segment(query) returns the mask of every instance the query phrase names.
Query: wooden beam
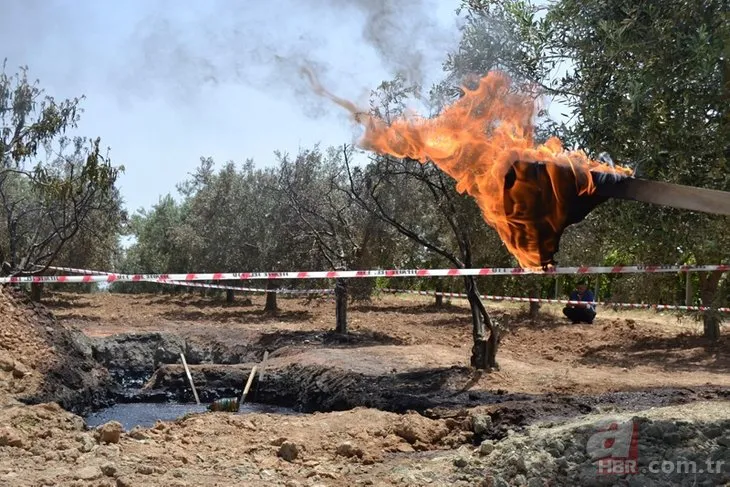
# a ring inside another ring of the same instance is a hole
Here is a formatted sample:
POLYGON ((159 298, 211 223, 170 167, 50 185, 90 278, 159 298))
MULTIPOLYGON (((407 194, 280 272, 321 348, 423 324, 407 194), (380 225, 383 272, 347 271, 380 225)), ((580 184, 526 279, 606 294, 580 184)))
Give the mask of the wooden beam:
POLYGON ((716 190, 636 178, 626 178, 620 181, 613 183, 598 184, 597 194, 608 197, 644 202, 681 209, 706 213, 730 216, 730 192, 716 190))
POLYGON ((253 379, 257 370, 257 366, 253 366, 250 373, 242 394, 241 399, 239 402, 239 412, 245 400, 245 398, 250 388, 253 381, 253 379))
POLYGON ((180 356, 185 369, 186 374, 192 389, 196 402, 196 404, 200 405, 200 401, 198 395, 198 394, 193 381, 192 376, 188 367, 184 354, 181 351, 180 356))

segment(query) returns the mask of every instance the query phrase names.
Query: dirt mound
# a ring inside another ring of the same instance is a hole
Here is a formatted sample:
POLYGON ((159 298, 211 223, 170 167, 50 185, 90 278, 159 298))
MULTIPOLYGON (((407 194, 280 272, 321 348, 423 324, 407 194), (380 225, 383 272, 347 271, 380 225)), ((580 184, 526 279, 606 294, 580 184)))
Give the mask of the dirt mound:
POLYGON ((30 301, 24 293, 8 288, 0 288, 0 404, 9 404, 18 400, 27 403, 57 402, 66 409, 80 413, 108 402, 109 378, 107 372, 94 361, 88 340, 80 332, 69 329, 59 323, 44 306, 30 301))
POLYGON ((515 434, 496 444, 487 439, 464 466, 476 472, 490 471, 489 485, 498 486, 514 485, 519 486, 545 485, 549 482, 556 485, 652 485, 659 486, 700 485, 726 485, 730 477, 730 402, 700 402, 695 404, 648 410, 637 414, 591 415, 559 425, 548 423, 531 427, 522 434, 515 434), (636 469, 621 460, 598 462, 608 455, 623 450, 624 439, 629 457, 631 441, 636 445, 636 469), (618 473, 622 468, 632 473, 618 473))
POLYGON ((351 411, 303 416, 285 416, 265 414, 234 415, 227 413, 194 414, 172 423, 159 423, 151 429, 136 428, 122 434, 107 445, 102 432, 118 425, 107 424, 94 431, 85 431, 81 419, 51 404, 36 406, 14 406, 0 411, 0 443, 6 437, 11 443, 0 444, 0 485, 28 486, 47 485, 106 486, 166 485, 182 487, 197 485, 209 486, 226 484, 263 486, 268 485, 354 485, 349 480, 361 478, 356 484, 373 484, 367 472, 375 466, 388 462, 390 457, 449 450, 468 441, 469 434, 453 421, 431 420, 416 414, 398 415, 370 409, 359 408, 351 411))

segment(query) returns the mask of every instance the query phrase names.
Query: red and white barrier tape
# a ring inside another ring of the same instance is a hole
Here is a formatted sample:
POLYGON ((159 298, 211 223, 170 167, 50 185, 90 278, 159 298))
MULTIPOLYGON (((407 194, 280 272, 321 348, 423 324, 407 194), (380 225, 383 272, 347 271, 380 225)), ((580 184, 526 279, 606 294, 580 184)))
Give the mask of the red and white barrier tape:
POLYGON ((0 278, 0 283, 44 283, 134 282, 147 281, 151 282, 188 281, 251 280, 359 278, 386 277, 440 277, 463 276, 519 275, 528 274, 549 275, 568 274, 616 274, 715 271, 730 271, 730 264, 718 265, 664 265, 660 266, 644 265, 640 266, 558 267, 544 271, 540 270, 517 268, 430 269, 326 271, 206 273, 152 274, 117 274, 72 276, 68 275, 56 276, 17 276, 0 278))
MULTIPOLYGON (((663 310, 704 311, 713 309, 709 307, 696 306, 609 302, 591 302, 590 304, 609 307, 636 308, 663 310)), ((187 281, 159 280, 150 279, 144 281, 172 285, 177 285, 195 287, 267 293, 267 289, 241 287, 213 284, 200 283, 187 281)), ((586 304, 586 302, 580 302, 557 299, 485 295, 481 295, 482 299, 494 301, 552 303, 557 304, 586 304)), ((441 295, 446 297, 467 298, 465 293, 429 291, 409 290, 385 288, 380 291, 396 294, 413 294, 429 296, 441 295)), ((85 276, 72 276, 76 277, 87 277, 91 275, 102 276, 115 276, 116 274, 100 271, 67 267, 59 267, 51 266, 47 269, 85 274, 85 276)), ((285 290, 277 289, 272 292, 284 294, 333 294, 333 290, 329 289, 313 290, 285 290)), ((716 308, 716 311, 730 313, 730 308, 716 308)), ((721 266, 693 266, 697 267, 723 267, 721 266)), ((722 269, 709 269, 713 270, 724 270, 722 269)))
MULTIPOLYGON (((660 304, 626 303, 614 302, 590 302, 589 304, 598 305, 609 307, 640 308, 662 310, 706 311, 714 308, 699 306, 668 305, 660 304)), ((485 295, 481 295, 482 299, 493 301, 524 302, 552 303, 561 304, 587 304, 586 302, 580 302, 567 300, 543 298, 517 297, 485 295)), ((381 291, 396 294, 414 294, 430 296, 435 296, 439 295, 447 297, 463 298, 467 298, 467 294, 462 293, 409 290, 392 289, 386 288, 381 291)), ((716 308, 715 311, 730 313, 730 308, 716 308)))
MULTIPOLYGON (((273 292, 279 294, 287 294, 291 295, 302 294, 332 294, 334 291, 330 289, 308 289, 302 290, 280 289, 269 290, 260 288, 255 288, 232 286, 227 285, 180 281, 162 281, 148 280, 147 282, 169 285, 175 285, 191 287, 239 291, 243 292, 266 293, 273 292)), ((61 267, 49 266, 48 269, 68 272, 72 272, 87 275, 93 275, 108 276, 113 274, 108 272, 67 267, 61 267)))

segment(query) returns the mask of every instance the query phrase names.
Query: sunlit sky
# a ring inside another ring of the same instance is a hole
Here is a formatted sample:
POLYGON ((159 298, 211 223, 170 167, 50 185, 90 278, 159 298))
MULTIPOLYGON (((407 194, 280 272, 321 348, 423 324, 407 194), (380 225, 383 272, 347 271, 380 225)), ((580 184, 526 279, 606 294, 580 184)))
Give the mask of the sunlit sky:
POLYGON ((446 53, 458 43, 457 0, 274 0, 267 2, 133 0, 119 3, 106 0, 4 0, 0 20, 0 58, 6 58, 10 74, 25 64, 49 94, 62 99, 86 94, 79 134, 102 137, 103 143, 111 147, 113 161, 127 168, 119 183, 129 211, 155 204, 161 195, 172 191, 198 165, 200 156, 212 156, 220 166, 227 160, 242 161, 252 157, 257 165, 272 165, 274 149, 292 152, 319 142, 325 145, 353 142, 357 131, 341 110, 310 93, 295 67, 305 59, 315 63, 325 84, 340 95, 366 103, 369 91, 401 69, 420 77, 427 85, 438 79, 446 53), (375 32, 380 38, 368 38, 368 32, 375 32))
POLYGON ((271 0, 267 2, 235 2, 228 0, 129 0, 123 3, 106 0, 4 0, 0 17, 0 58, 7 58, 7 71, 11 73, 26 64, 48 93, 59 99, 85 95, 84 110, 78 131, 79 135, 101 136, 104 144, 111 147, 113 161, 126 167, 119 183, 127 208, 132 211, 153 205, 193 171, 202 156, 212 156, 219 166, 230 160, 241 162, 252 157, 257 165, 272 165, 275 150, 293 153, 319 142, 326 146, 353 142, 359 132, 341 109, 314 95, 299 74, 298 67, 304 60, 315 65, 323 83, 335 93, 365 105, 370 91, 400 71, 428 87, 443 76, 442 64, 447 54, 458 45, 460 20, 455 12, 460 0, 271 0))

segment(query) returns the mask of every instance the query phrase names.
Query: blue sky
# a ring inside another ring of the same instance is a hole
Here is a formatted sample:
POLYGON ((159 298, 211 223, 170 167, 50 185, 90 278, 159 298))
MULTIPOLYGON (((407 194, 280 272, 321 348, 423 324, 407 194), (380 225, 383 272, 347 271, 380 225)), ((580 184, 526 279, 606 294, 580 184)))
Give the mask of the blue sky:
POLYGON ((427 84, 439 79, 441 62, 458 41, 457 0, 273 0, 269 2, 234 2, 230 0, 130 0, 123 2, 104 0, 4 0, 0 25, 0 58, 7 57, 9 71, 26 64, 48 93, 61 99, 86 94, 79 133, 99 137, 111 148, 114 162, 127 168, 119 183, 129 211, 155 204, 161 194, 175 191, 175 185, 197 166, 200 156, 212 156, 220 166, 227 160, 242 161, 250 157, 259 165, 272 165, 274 149, 293 152, 321 141, 323 145, 350 143, 358 132, 342 111, 311 94, 296 72, 296 64, 306 59, 318 66, 323 83, 338 95, 366 103, 369 91, 401 69, 427 84))

